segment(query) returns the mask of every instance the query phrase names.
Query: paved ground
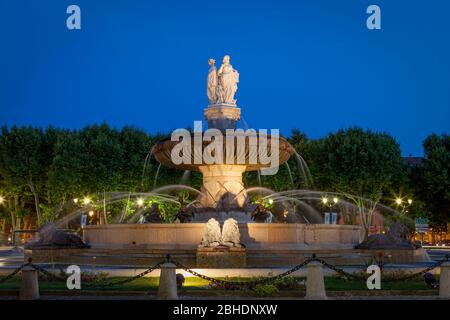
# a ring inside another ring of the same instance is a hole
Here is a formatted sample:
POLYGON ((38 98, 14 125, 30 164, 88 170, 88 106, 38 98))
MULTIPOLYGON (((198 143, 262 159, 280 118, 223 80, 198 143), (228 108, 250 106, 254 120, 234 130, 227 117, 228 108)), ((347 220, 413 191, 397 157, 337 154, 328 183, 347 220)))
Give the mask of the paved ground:
POLYGON ((0 268, 9 267, 10 267, 14 268, 23 264, 24 258, 23 250, 21 248, 7 247, 0 246, 0 268))

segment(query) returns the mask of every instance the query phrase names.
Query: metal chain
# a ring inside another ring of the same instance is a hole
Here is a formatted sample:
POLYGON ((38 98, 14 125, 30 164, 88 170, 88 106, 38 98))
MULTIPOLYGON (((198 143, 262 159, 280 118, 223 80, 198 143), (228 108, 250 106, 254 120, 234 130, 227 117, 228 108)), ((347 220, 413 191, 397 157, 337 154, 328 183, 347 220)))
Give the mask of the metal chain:
POLYGON ((397 278, 391 279, 388 281, 403 281, 412 279, 416 277, 424 274, 438 267, 448 260, 446 259, 439 261, 433 265, 430 266, 423 270, 412 274, 397 278))
MULTIPOLYGON (((92 288, 95 287, 104 288, 109 286, 113 286, 130 282, 143 277, 161 266, 164 262, 173 262, 178 268, 182 269, 191 274, 202 279, 221 285, 235 287, 252 287, 258 284, 263 284, 273 282, 285 277, 302 268, 311 262, 316 261, 341 275, 357 280, 366 281, 366 277, 350 273, 342 269, 328 263, 324 259, 317 258, 314 253, 312 257, 307 259, 301 263, 282 273, 272 277, 268 277, 252 281, 230 281, 218 279, 201 274, 185 266, 178 262, 171 259, 170 255, 167 255, 166 260, 156 264, 138 275, 125 279, 117 281, 101 283, 91 283, 84 286, 92 288)), ((0 283, 5 282, 13 277, 25 267, 30 266, 39 272, 57 281, 66 281, 66 278, 58 276, 46 270, 38 265, 32 263, 30 258, 27 263, 23 264, 8 275, 0 279, 0 283)), ((438 267, 449 260, 448 255, 446 258, 437 262, 421 271, 401 277, 391 279, 388 281, 405 281, 426 273, 438 267)))
MULTIPOLYGON (((426 273, 438 267, 443 263, 448 261, 448 257, 446 255, 446 258, 437 262, 434 264, 418 272, 401 277, 389 279, 388 281, 393 281, 391 282, 399 281, 403 281, 412 279, 418 276, 426 273)), ((366 281, 367 277, 357 275, 350 273, 347 272, 328 263, 322 259, 313 257, 312 260, 319 262, 323 265, 336 272, 343 275, 357 280, 366 281)))
POLYGON ((30 265, 30 263, 25 263, 27 264, 23 264, 8 275, 0 279, 0 283, 1 283, 5 282, 13 277, 18 273, 26 266, 30 265))
MULTIPOLYGON (((313 253, 312 257, 307 259, 302 263, 279 275, 265 278, 253 281, 230 281, 218 279, 204 275, 184 266, 180 263, 171 259, 169 255, 167 259, 178 267, 195 276, 208 281, 219 284, 224 285, 242 287, 251 287, 259 284, 270 283, 289 275, 305 266, 311 262, 316 261, 336 272, 349 278, 362 281, 366 281, 367 277, 347 272, 344 270, 328 263, 324 259, 317 258, 313 253)), ((448 261, 448 256, 446 258, 416 273, 388 280, 390 281, 405 281, 426 273, 438 267, 444 262, 448 261)))
POLYGON ((130 282, 143 277, 156 269, 160 268, 160 266, 166 261, 161 261, 163 262, 158 263, 152 267, 137 275, 126 279, 111 282, 97 283, 92 283, 84 284, 85 287, 94 288, 96 287, 103 288, 110 286, 113 286, 130 282))
MULTIPOLYGON (((158 263, 152 267, 137 275, 129 278, 117 281, 101 283, 92 283, 84 284, 84 286, 89 287, 99 287, 103 288, 108 286, 112 286, 127 283, 133 281, 146 275, 159 268, 165 261, 158 263)), ((65 277, 61 277, 54 274, 46 270, 40 266, 35 264, 32 264, 30 259, 29 262, 22 265, 16 269, 10 274, 1 279, 0 280, 0 284, 10 279, 22 270, 25 266, 31 266, 40 273, 54 280, 64 282, 67 280, 65 277)))
POLYGON ((29 265, 31 266, 36 270, 42 274, 54 280, 63 282, 66 281, 66 278, 58 276, 46 270, 38 265, 29 263, 31 264, 29 265))
POLYGON ((226 285, 230 286, 245 287, 252 287, 258 284, 270 283, 282 278, 300 269, 305 266, 312 261, 312 258, 307 259, 303 262, 287 271, 275 276, 252 281, 230 281, 213 278, 199 273, 189 268, 184 266, 180 263, 176 261, 171 260, 169 256, 170 262, 175 264, 178 268, 182 269, 191 274, 195 276, 208 281, 226 286, 226 285))
POLYGON ((347 272, 344 270, 328 263, 325 260, 318 258, 313 257, 312 260, 318 262, 339 274, 343 275, 347 277, 352 278, 356 280, 366 281, 368 279, 366 278, 367 277, 361 276, 347 272))

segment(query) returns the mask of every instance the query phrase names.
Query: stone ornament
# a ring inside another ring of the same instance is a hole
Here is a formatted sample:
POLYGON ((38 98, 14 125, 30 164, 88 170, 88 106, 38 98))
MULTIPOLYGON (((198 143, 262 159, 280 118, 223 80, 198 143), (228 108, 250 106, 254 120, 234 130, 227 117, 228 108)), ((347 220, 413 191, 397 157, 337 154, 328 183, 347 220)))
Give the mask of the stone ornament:
POLYGON ((208 61, 208 65, 210 66, 208 75, 207 80, 207 91, 208 101, 210 105, 217 103, 217 87, 218 83, 217 70, 215 64, 215 60, 213 59, 209 59, 208 61))
POLYGON ((240 233, 237 221, 232 218, 228 218, 224 223, 222 231, 221 244, 229 247, 240 246, 240 233))
POLYGON ((45 223, 39 230, 39 239, 36 241, 30 242, 25 245, 25 249, 50 248, 87 248, 89 247, 78 235, 63 231, 58 229, 54 223, 45 223))
POLYGON ((237 221, 232 218, 227 219, 224 223, 222 231, 221 230, 219 222, 216 219, 212 218, 208 220, 205 226, 203 236, 199 247, 216 247, 220 246, 227 247, 244 247, 240 242, 240 233, 237 221))
POLYGON ((216 247, 220 245, 221 239, 221 231, 219 222, 216 219, 212 218, 210 219, 209 219, 205 226, 203 235, 202 240, 200 246, 205 247, 216 247))
POLYGON ((223 58, 223 62, 218 71, 216 68, 214 59, 209 59, 208 63, 210 67, 207 79, 207 93, 209 105, 223 105, 236 106, 236 100, 233 98, 237 90, 237 84, 239 81, 239 75, 238 71, 234 69, 230 63, 230 56, 226 54, 223 58))

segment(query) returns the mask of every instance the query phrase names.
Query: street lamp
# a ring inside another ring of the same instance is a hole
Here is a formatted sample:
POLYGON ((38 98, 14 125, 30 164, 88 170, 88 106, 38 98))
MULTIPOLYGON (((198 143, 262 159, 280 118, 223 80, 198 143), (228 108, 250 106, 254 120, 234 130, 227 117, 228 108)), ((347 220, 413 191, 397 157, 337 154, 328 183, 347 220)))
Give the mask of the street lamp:
POLYGON ((5 202, 5 198, 4 197, 0 195, 0 204, 3 204, 5 202))
POLYGON ((138 198, 136 202, 136 203, 138 207, 142 207, 144 203, 144 200, 142 198, 138 198))
POLYGON ((86 205, 90 204, 91 200, 89 197, 84 197, 83 200, 83 204, 86 205))
POLYGON ((324 206, 328 207, 329 211, 329 214, 332 215, 332 212, 331 212, 334 205, 337 205, 339 201, 339 198, 337 197, 336 196, 330 199, 329 199, 325 196, 321 198, 321 201, 324 206))
POLYGON ((411 198, 408 198, 405 202, 402 198, 398 197, 395 200, 396 205, 401 208, 401 213, 404 214, 408 212, 408 207, 410 207, 413 201, 411 198))

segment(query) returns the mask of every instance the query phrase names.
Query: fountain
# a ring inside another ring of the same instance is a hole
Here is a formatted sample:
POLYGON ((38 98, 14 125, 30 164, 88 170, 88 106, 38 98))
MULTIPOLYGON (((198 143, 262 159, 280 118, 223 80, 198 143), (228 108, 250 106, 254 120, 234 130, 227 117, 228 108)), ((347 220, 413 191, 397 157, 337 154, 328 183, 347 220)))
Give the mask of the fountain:
MULTIPOLYGON (((144 223, 125 223, 89 225, 83 227, 83 241, 91 248, 29 250, 35 261, 48 261, 49 257, 54 261, 69 263, 89 263, 94 256, 97 264, 136 265, 149 265, 160 260, 168 253, 184 264, 193 267, 266 267, 295 265, 315 252, 337 264, 364 264, 369 254, 362 254, 353 248, 361 242, 361 227, 356 225, 326 224, 279 223, 272 221, 272 214, 252 205, 249 200, 249 193, 254 190, 270 193, 264 198, 277 203, 290 200, 309 211, 310 207, 301 197, 318 198, 319 192, 300 190, 291 190, 278 193, 259 187, 246 189, 241 176, 246 172, 253 171, 274 172, 293 155, 301 160, 287 140, 274 133, 269 134, 265 131, 243 130, 237 128, 237 123, 242 116, 234 98, 239 80, 239 73, 231 66, 229 56, 225 56, 221 67, 217 70, 213 59, 208 60, 210 66, 207 84, 208 106, 203 111, 208 124, 208 130, 203 132, 201 123, 196 123, 194 132, 179 129, 170 137, 156 144, 145 161, 144 170, 151 155, 159 162, 158 172, 161 165, 177 169, 201 172, 203 179, 200 192, 187 186, 168 186, 155 189, 148 193, 119 193, 112 201, 126 197, 156 196, 168 201, 178 202, 173 198, 160 195, 163 190, 181 188, 198 193, 197 200, 187 204, 179 202, 182 209, 178 219, 180 223, 156 223, 158 219, 152 219, 144 223), (262 214, 263 219, 252 219, 255 212, 262 214)), ((80 210, 66 219, 80 215, 80 210)), ((301 168, 305 173, 304 163, 301 168)))

